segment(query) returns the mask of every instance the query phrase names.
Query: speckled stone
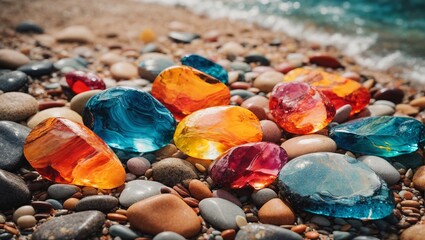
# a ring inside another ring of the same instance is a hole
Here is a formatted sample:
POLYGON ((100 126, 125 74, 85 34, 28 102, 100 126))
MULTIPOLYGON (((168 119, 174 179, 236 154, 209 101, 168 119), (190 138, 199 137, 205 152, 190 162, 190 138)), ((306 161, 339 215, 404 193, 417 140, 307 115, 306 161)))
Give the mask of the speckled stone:
POLYGON ((0 121, 0 144, 1 148, 0 155, 0 169, 11 171, 15 171, 25 162, 23 152, 23 147, 25 140, 29 133, 30 129, 20 124, 14 122, 8 121, 0 121))
POLYGON ((281 239, 290 240, 303 240, 302 236, 290 230, 276 226, 267 224, 261 224, 253 223, 245 226, 240 229, 237 234, 235 240, 273 240, 283 240, 281 239))
POLYGON ((116 197, 107 195, 94 195, 92 196, 88 196, 80 200, 75 207, 75 211, 79 212, 80 211, 92 210, 96 210, 104 212, 110 211, 110 210, 115 208, 118 207, 118 200, 116 197))
POLYGON ((74 185, 66 184, 54 184, 50 186, 49 187, 47 190, 48 193, 51 198, 59 200, 68 198, 72 196, 74 194, 80 191, 80 188, 74 185))
POLYGON ((237 229, 238 227, 236 221, 236 217, 239 216, 245 217, 245 214, 242 209, 233 203, 227 200, 219 198, 207 198, 200 201, 199 206, 202 216, 204 220, 216 228, 221 230, 230 229, 237 229))
POLYGON ((30 95, 25 93, 15 92, 9 92, 0 95, 0 120, 7 120, 16 122, 24 120, 38 111, 38 103, 36 99, 30 95))
POLYGON ((161 190, 160 189, 166 186, 161 183, 155 181, 139 180, 132 180, 134 181, 127 182, 124 189, 121 193, 119 199, 120 204, 125 207, 128 207, 135 203, 139 201, 150 197, 153 196, 161 194, 161 190))
POLYGON ((22 206, 30 201, 31 195, 29 190, 25 182, 21 178, 14 174, 0 169, 0 209, 9 209, 22 206))
POLYGON ((87 239, 94 234, 100 232, 101 228, 104 223, 105 219, 105 215, 98 211, 82 211, 84 212, 74 213, 67 215, 53 218, 37 227, 32 236, 32 240, 59 239, 67 240, 76 239, 87 239))
POLYGON ((166 185, 171 187, 184 180, 191 179, 197 179, 198 177, 192 164, 188 162, 178 158, 167 158, 153 164, 152 168, 153 176, 152 176, 154 180, 162 183, 166 185))

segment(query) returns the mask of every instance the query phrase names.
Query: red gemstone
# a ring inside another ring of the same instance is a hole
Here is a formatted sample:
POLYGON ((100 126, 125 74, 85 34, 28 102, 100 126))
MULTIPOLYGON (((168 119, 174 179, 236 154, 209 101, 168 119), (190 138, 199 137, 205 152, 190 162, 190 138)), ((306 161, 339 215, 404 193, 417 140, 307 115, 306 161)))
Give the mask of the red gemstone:
POLYGON ((214 162, 210 171, 210 175, 214 182, 219 185, 224 187, 239 188, 250 186, 256 189, 260 189, 266 187, 274 182, 281 168, 287 163, 288 159, 286 151, 281 147, 273 143, 265 142, 257 142, 253 143, 249 143, 237 146, 232 148, 227 151, 214 162))
POLYGON ((104 90, 106 87, 104 81, 99 77, 93 73, 86 72, 80 71, 73 71, 66 74, 66 81, 74 93, 78 94, 86 91, 98 89, 99 90, 104 90))

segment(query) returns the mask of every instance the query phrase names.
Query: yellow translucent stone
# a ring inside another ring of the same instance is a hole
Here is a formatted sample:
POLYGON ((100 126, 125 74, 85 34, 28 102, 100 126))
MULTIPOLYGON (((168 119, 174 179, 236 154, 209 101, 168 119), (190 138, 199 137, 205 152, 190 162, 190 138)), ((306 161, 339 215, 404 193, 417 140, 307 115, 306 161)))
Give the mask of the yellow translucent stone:
POLYGON ((192 157, 202 159, 214 159, 232 147, 251 142, 258 142, 262 140, 262 131, 260 123, 257 117, 250 111, 244 108, 236 106, 221 106, 217 107, 212 107, 200 110, 193 113, 182 120, 177 127, 174 136, 175 145, 184 153, 192 157))
POLYGON ((159 74, 152 85, 152 95, 164 105, 169 110, 170 110, 176 119, 180 120, 186 116, 198 110, 210 107, 217 106, 229 105, 230 101, 230 91, 226 85, 213 77, 191 67, 185 66, 175 66, 166 69, 159 74))
POLYGON ((149 28, 146 28, 142 30, 139 36, 139 39, 145 43, 149 43, 154 41, 156 38, 156 34, 153 30, 149 28))

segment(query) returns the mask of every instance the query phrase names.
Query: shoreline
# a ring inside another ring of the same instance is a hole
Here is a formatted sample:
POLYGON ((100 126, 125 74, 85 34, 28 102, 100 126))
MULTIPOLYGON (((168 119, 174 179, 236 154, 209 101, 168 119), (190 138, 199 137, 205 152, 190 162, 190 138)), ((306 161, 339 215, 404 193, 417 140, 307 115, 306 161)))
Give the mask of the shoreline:
MULTIPOLYGON (((288 69, 303 66, 315 68, 323 68, 330 72, 339 74, 358 82, 369 90, 372 99, 369 106, 373 106, 370 110, 361 112, 358 117, 378 114, 413 117, 425 124, 425 100, 423 88, 399 78, 389 71, 381 71, 371 70, 356 64, 353 58, 345 56, 334 47, 320 45, 291 38, 280 32, 273 31, 254 24, 220 18, 216 19, 194 13, 184 7, 167 6, 131 0, 117 1, 111 0, 93 1, 77 0, 60 2, 49 0, 32 1, 28 0, 0 0, 0 49, 15 49, 34 61, 49 60, 56 63, 60 59, 80 57, 88 63, 87 69, 104 79, 107 87, 120 86, 131 86, 150 91, 152 82, 141 78, 137 69, 139 62, 144 60, 145 53, 141 53, 151 42, 156 45, 155 51, 147 54, 166 56, 179 65, 181 57, 187 54, 198 54, 217 62, 229 71, 229 90, 245 90, 264 99, 270 96, 270 91, 264 91, 252 83, 262 73, 276 70, 282 73, 288 73, 288 69), (77 37, 89 41, 88 43, 66 42, 55 41, 67 26, 86 26, 89 31, 77 37), (15 32, 14 27, 21 22, 29 20, 44 28, 45 34, 23 34, 15 32), (182 44, 171 41, 167 35, 172 31, 179 31, 199 34, 201 38, 193 40, 190 44, 182 44), (331 68, 312 65, 311 57, 318 54, 326 57, 328 62, 337 61, 345 67, 331 68), (236 62, 243 63, 245 56, 255 54, 270 60, 270 66, 260 66, 256 63, 232 65, 236 62), (127 62, 132 66, 123 71, 114 71, 111 66, 117 62, 127 62), (386 107, 383 114, 374 98, 391 102, 391 111, 386 107), (420 105, 412 104, 412 100, 424 98, 420 105), (226 49, 222 47, 231 42, 235 45, 231 48, 226 49), (402 99, 395 99, 394 94, 402 92, 402 99), (379 93, 385 90, 387 95, 379 93), (248 67, 248 71, 241 70, 248 67)), ((363 235, 385 239, 399 239, 402 232, 417 222, 425 222, 423 192, 418 191, 413 185, 414 168, 404 166, 397 169, 402 178, 390 188, 394 193, 397 205, 388 219, 376 221, 347 220, 321 216, 304 212, 297 212, 296 224, 281 224, 283 228, 302 234, 304 238, 315 239, 313 235, 317 233, 323 239, 331 239, 334 231, 352 234, 352 237, 363 235), (410 205, 402 205, 403 201, 416 201, 410 205), (291 230, 297 226, 306 226, 303 230, 291 230), (415 222, 410 217, 417 216, 411 212, 420 213, 415 222), (405 209, 411 207, 416 209, 405 209)), ((32 78, 29 82, 28 93, 37 99, 39 110, 55 107, 72 107, 70 91, 64 79, 64 74, 59 71, 53 71, 48 75, 32 78)), ((15 171, 16 175, 26 179, 28 184, 36 190, 32 191, 33 200, 45 201, 48 196, 47 189, 51 183, 44 179, 29 166, 24 165, 21 169, 15 171)), ((109 214, 97 237, 101 239, 113 239, 109 233, 111 225, 120 225, 130 226, 128 220, 122 221, 127 210, 123 207, 109 214)), ((233 198, 240 199, 248 222, 258 222, 258 210, 251 198, 250 190, 235 190, 233 198)), ((118 198, 124 187, 108 190, 77 187, 78 191, 68 198, 77 201, 91 195, 110 195, 118 198)), ((198 200, 189 191, 188 182, 170 188, 170 192, 186 199, 188 203, 199 216, 198 200)), ((155 162, 168 157, 188 158, 174 144, 170 144, 153 154, 148 154, 155 162)), ((192 160, 193 168, 200 173, 200 180, 213 190, 208 178, 205 162, 192 160)), ((200 233, 191 239, 205 240, 217 235, 209 224, 204 221, 200 233)), ((12 218, 13 212, 12 208, 0 213, 0 228, 11 234, 16 233, 6 227, 7 223, 1 223, 2 216, 9 222, 13 222, 12 218)), ((140 176, 127 171, 126 182, 137 179, 152 180, 152 167, 140 176)), ((280 134, 276 143, 281 144, 296 135, 283 132, 278 129, 280 134)), ((272 119, 263 107, 259 111, 257 106, 251 111, 262 116, 263 120, 272 119)), ((245 100, 237 95, 231 97, 232 105, 243 105, 245 100)), ((41 216, 35 228, 40 224, 56 217, 48 214, 41 216)), ((32 232, 28 229, 20 229, 25 240, 32 232)), ((150 235, 143 232, 138 239, 151 239, 150 235)), ((25 126, 30 123, 25 119, 17 121, 25 126)), ((57 216, 68 213, 52 210, 57 216)), ((273 183, 269 188, 276 192, 277 186, 273 183)), ((327 128, 318 133, 327 136, 327 128)), ((11 223, 13 229, 19 232, 19 227, 11 223)), ((423 166, 423 155, 419 155, 423 166)), ((344 153, 343 149, 334 152, 344 153)))

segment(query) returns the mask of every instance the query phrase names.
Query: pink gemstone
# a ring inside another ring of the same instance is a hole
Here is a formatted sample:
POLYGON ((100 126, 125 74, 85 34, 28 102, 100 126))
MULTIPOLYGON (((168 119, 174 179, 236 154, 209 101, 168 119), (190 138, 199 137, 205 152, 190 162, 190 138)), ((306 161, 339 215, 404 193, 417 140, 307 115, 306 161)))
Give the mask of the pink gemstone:
POLYGON ((101 78, 94 74, 81 71, 73 71, 66 74, 66 81, 70 87, 73 92, 77 94, 87 91, 96 89, 103 90, 106 88, 105 84, 101 78))
POLYGON ((298 82, 292 82, 288 83, 281 83, 275 86, 270 97, 269 107, 272 115, 278 125, 282 127, 285 131, 296 134, 306 134, 316 132, 327 126, 332 120, 335 115, 335 108, 328 98, 314 87, 306 83, 298 82))
POLYGON ((231 148, 218 158, 213 164, 210 171, 210 175, 214 182, 219 185, 224 187, 239 188, 250 186, 256 189, 260 189, 266 187, 274 182, 281 168, 287 163, 288 159, 286 151, 276 144, 267 142, 257 142, 253 143, 248 143, 231 148))

